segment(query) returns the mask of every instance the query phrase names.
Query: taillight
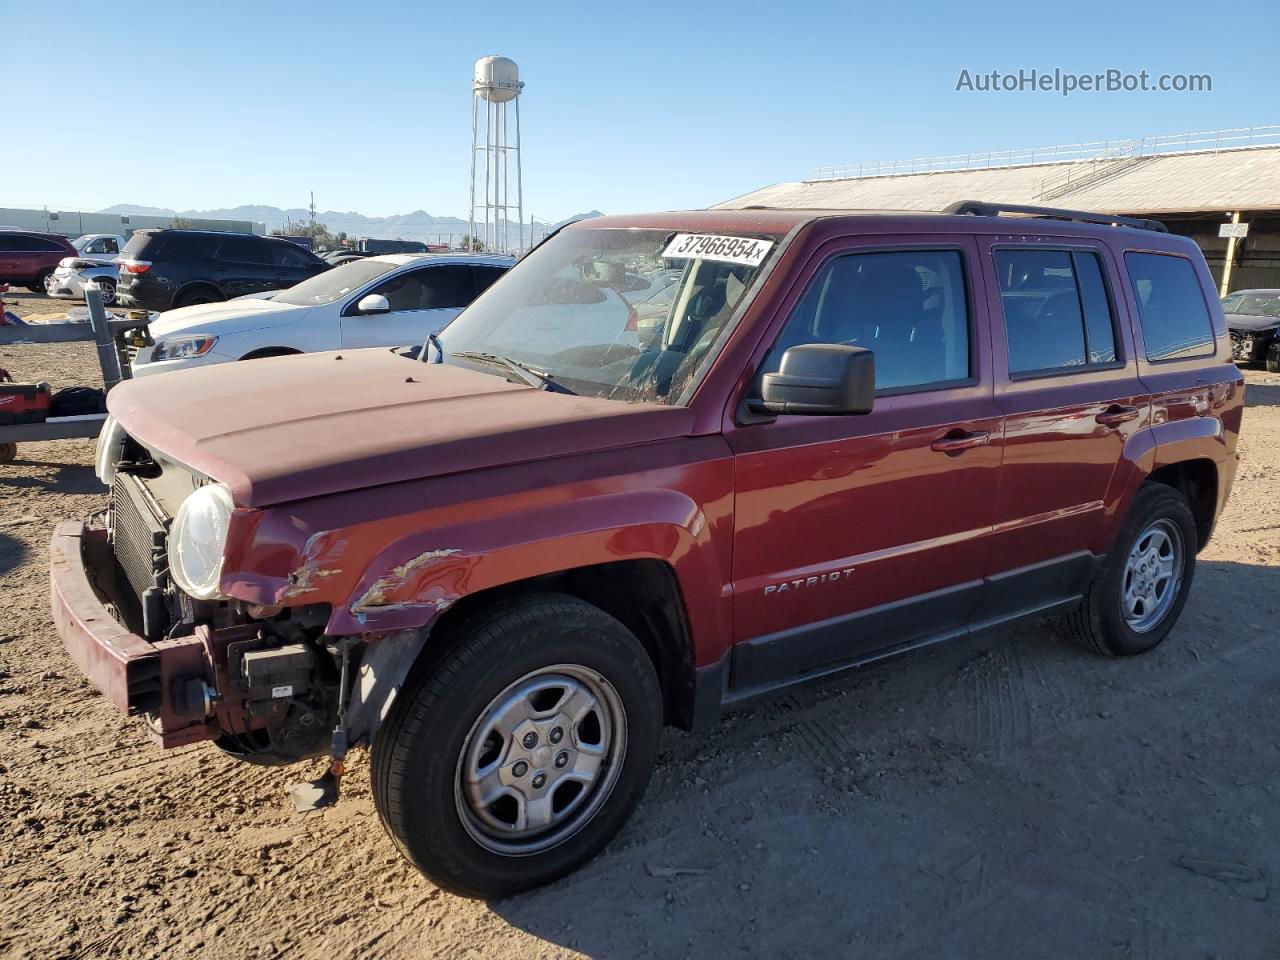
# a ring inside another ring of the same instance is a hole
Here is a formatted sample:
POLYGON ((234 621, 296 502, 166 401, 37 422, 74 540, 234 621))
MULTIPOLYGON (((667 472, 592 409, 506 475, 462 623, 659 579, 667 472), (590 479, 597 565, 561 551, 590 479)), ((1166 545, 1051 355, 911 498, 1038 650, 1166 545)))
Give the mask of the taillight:
POLYGON ((132 274, 142 274, 148 271, 152 265, 150 261, 128 260, 118 260, 117 264, 120 270, 132 274))
POLYGON ((633 305, 629 307, 628 318, 623 332, 636 332, 638 329, 638 314, 633 305))

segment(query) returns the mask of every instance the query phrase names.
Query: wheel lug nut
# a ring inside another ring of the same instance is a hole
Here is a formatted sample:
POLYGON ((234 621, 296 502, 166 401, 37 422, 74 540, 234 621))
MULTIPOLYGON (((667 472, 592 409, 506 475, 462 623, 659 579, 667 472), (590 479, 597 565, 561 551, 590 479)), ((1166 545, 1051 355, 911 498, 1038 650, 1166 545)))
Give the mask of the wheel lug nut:
POLYGON ((550 743, 557 744, 563 739, 563 730, 558 727, 551 729, 549 736, 550 743))
POLYGON ((534 789, 541 789, 545 784, 547 779, 545 774, 539 773, 532 778, 532 785, 534 789))
POLYGON ((556 768, 562 768, 567 765, 569 758, 567 752, 561 751, 555 758, 554 764, 556 768))
POLYGON ((517 777, 523 777, 528 771, 528 764, 524 761, 518 761, 513 765, 512 770, 513 775, 517 777))
POLYGON ((527 749, 531 749, 536 746, 538 739, 537 734, 531 731, 524 736, 522 740, 523 746, 527 749))

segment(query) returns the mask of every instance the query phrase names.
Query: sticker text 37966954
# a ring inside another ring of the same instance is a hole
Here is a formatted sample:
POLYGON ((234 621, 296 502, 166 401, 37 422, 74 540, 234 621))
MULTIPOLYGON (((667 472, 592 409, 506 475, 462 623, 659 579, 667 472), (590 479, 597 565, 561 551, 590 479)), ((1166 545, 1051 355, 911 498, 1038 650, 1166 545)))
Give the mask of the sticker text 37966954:
POLYGON ((773 241, 746 237, 699 234, 676 234, 661 255, 668 258, 698 259, 745 264, 751 266, 758 266, 773 247, 773 241))

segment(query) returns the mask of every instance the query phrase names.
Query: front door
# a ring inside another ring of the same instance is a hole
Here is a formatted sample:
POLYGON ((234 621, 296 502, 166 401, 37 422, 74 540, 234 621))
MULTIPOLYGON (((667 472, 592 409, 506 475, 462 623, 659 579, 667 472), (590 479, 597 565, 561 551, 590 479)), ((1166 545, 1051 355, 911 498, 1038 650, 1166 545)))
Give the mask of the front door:
POLYGON ((342 343, 343 347, 406 346, 422 344, 430 333, 439 332, 473 296, 474 284, 471 265, 442 263, 402 272, 359 294, 344 311, 342 322, 342 343), (388 313, 365 315, 358 310, 358 301, 371 294, 379 294, 387 298, 391 309, 388 313))
POLYGON ((822 671, 887 648, 963 630, 981 597, 1001 456, 1001 419, 993 396, 985 305, 975 268, 976 246, 967 236, 889 244, 855 237, 824 246, 807 268, 808 279, 781 305, 787 316, 756 374, 776 370, 786 347, 811 342, 848 343, 869 348, 875 353, 877 389, 874 412, 864 416, 784 416, 734 427, 727 436, 735 455, 736 491, 733 571, 735 646, 731 684, 747 689, 822 671))

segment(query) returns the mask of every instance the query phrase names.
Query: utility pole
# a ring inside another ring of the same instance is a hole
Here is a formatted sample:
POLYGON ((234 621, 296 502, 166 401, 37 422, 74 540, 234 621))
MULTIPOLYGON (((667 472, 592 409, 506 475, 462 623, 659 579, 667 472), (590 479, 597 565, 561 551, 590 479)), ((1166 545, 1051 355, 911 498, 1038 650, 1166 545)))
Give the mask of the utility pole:
POLYGON ((314 191, 310 191, 309 219, 309 226, 312 237, 314 238, 316 223, 316 211, 314 197, 314 191))

